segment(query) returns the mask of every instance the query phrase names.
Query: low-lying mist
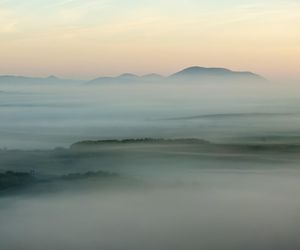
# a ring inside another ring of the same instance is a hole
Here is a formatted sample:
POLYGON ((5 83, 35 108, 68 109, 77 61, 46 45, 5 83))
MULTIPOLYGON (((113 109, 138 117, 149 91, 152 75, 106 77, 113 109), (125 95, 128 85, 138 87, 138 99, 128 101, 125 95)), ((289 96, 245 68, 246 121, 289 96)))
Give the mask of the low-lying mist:
POLYGON ((105 249, 173 249, 265 249, 298 249, 300 245, 298 237, 300 202, 298 196, 300 189, 299 148, 296 144, 293 148, 266 144, 259 147, 255 146, 217 145, 202 141, 187 140, 188 144, 182 144, 182 140, 168 141, 147 139, 142 142, 136 141, 100 142, 92 144, 95 149, 87 147, 87 142, 82 143, 84 148, 59 149, 46 151, 15 151, 5 150, 1 152, 1 166, 17 172, 5 172, 14 187, 0 191, 0 249, 44 249, 48 250, 105 249), (23 183, 19 173, 30 181, 23 183))
POLYGON ((125 188, 103 189, 83 191, 77 193, 67 192, 34 196, 9 197, 1 199, 0 214, 0 249, 45 249, 50 250, 99 249, 199 249, 298 249, 300 245, 298 234, 300 225, 299 216, 300 203, 298 197, 300 189, 299 181, 299 171, 287 173, 263 170, 254 172, 227 170, 219 171, 193 171, 185 170, 185 177, 192 175, 192 179, 198 179, 197 182, 189 182, 186 178, 177 176, 174 185, 161 185, 125 188))
POLYGON ((269 82, 257 84, 241 83, 232 84, 219 82, 195 84, 174 83, 150 84, 144 83, 126 84, 76 85, 31 85, 17 86, 1 85, 0 113, 1 117, 0 132, 1 139, 0 146, 13 149, 27 148, 36 149, 47 149, 62 146, 66 147, 74 142, 87 139, 133 138, 142 137, 161 137, 166 138, 187 137, 202 138, 215 141, 226 141, 239 137, 267 135, 282 135, 286 136, 299 134, 299 89, 297 85, 283 84, 276 84, 269 82), (198 119, 174 119, 172 118, 198 117, 198 119), (259 114, 256 116, 246 116, 248 114, 259 114), (238 113, 246 115, 234 116, 238 113))
POLYGON ((212 82, 199 84, 168 83, 160 84, 144 84, 62 85, 0 85, 0 250, 92 250, 96 249, 115 250, 183 250, 228 250, 291 250, 300 248, 299 232, 300 228, 300 188, 299 149, 300 137, 299 86, 266 82, 259 84, 239 83, 230 84, 212 82), (74 146, 76 142, 85 147, 79 149, 74 146), (110 139, 117 139, 113 141, 93 141, 110 139))

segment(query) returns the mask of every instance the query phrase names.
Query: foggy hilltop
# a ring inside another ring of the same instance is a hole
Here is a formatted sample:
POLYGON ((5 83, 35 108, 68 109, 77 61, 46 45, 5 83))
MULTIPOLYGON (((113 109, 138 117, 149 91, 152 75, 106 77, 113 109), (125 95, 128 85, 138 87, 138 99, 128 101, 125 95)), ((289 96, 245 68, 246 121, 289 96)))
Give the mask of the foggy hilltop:
POLYGON ((250 72, 244 71, 246 72, 234 71, 223 68, 210 68, 195 66, 184 69, 169 76, 164 76, 154 73, 141 76, 129 73, 125 73, 115 77, 111 76, 103 76, 87 81, 83 80, 65 79, 59 78, 55 76, 51 76, 43 78, 41 77, 28 77, 22 76, 4 75, 0 76, 0 84, 70 84, 80 84, 95 85, 99 84, 122 83, 149 83, 188 82, 198 83, 210 81, 237 82, 261 82, 266 81, 263 77, 257 74, 250 72))

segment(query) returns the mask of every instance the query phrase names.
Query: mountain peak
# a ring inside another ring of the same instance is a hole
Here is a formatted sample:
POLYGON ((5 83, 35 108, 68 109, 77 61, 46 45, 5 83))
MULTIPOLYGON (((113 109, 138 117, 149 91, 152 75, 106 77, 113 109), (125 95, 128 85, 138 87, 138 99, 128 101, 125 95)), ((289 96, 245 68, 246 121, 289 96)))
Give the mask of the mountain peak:
POLYGON ((246 72, 234 71, 224 68, 210 68, 197 66, 193 66, 182 70, 170 76, 169 78, 174 79, 180 79, 196 81, 202 80, 213 79, 231 80, 229 81, 236 80, 251 80, 260 81, 265 80, 264 78, 258 75, 251 72, 246 72))
POLYGON ((219 74, 223 75, 224 74, 229 74, 234 73, 234 72, 228 69, 224 68, 210 68, 197 66, 193 66, 184 69, 174 74, 173 75, 173 76, 184 75, 191 75, 206 74, 210 74, 214 75, 219 74))
POLYGON ((192 82, 196 83, 216 81, 217 82, 259 82, 266 81, 264 78, 258 75, 251 72, 247 72, 233 71, 225 68, 192 66, 184 69, 167 77, 162 76, 158 74, 153 73, 140 76, 130 73, 126 73, 116 77, 103 77, 97 78, 89 82, 89 84, 106 83, 135 83, 139 82, 150 83, 159 82, 157 83, 170 82, 192 82))
POLYGON ((151 74, 147 74, 142 76, 143 79, 154 80, 158 79, 157 80, 164 78, 163 76, 158 74, 152 73, 151 74))
POLYGON ((120 78, 137 78, 138 76, 134 74, 130 73, 123 73, 125 74, 121 74, 121 75, 117 77, 120 78))
POLYGON ((46 79, 51 80, 59 80, 59 78, 54 75, 49 75, 51 76, 46 77, 46 79))

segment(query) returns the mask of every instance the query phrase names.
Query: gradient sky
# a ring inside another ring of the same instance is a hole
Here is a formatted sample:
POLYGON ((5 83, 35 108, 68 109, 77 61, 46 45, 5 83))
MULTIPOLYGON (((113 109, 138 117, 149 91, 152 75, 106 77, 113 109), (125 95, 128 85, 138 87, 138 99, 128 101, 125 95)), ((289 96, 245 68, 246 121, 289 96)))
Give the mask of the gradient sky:
POLYGON ((154 72, 167 74, 192 65, 226 67, 235 70, 249 70, 274 79, 279 78, 300 79, 300 0, 147 0, 0 0, 0 74, 13 74, 43 76, 55 74, 62 77, 81 78, 87 79, 102 75, 115 75, 125 72, 141 74, 154 72))

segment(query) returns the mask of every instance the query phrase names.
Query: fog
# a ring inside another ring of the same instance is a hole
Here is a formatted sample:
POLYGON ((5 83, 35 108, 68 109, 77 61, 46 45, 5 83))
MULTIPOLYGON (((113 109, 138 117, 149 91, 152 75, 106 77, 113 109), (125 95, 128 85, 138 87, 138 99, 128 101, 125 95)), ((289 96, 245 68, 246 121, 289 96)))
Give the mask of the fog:
POLYGON ((13 172, 7 172, 2 178, 9 178, 6 185, 18 183, 13 188, 2 190, 0 177, 0 250, 71 250, 92 249, 165 250, 198 249, 215 250, 234 249, 291 250, 300 248, 299 232, 300 228, 300 186, 299 149, 300 135, 299 88, 296 84, 264 82, 260 84, 212 83, 198 84, 146 84, 60 85, 0 85, 0 170, 27 173, 34 171, 23 184, 13 172), (71 144, 83 140, 128 139, 147 138, 197 138, 209 141, 192 143, 178 142, 102 142, 95 152, 70 149, 71 144), (247 146, 253 144, 261 147, 247 146))
POLYGON ((81 249, 211 249, 298 249, 300 245, 298 234, 300 225, 299 216, 300 203, 298 196, 300 189, 298 170, 281 171, 259 170, 254 171, 220 170, 200 170, 182 169, 183 177, 173 177, 170 171, 167 184, 145 185, 127 188, 99 189, 87 192, 83 191, 77 193, 71 192, 33 196, 10 197, 1 200, 0 227, 0 249, 62 249, 66 250, 81 249))
POLYGON ((294 84, 276 84, 269 82, 257 84, 225 84, 219 83, 183 84, 170 83, 156 84, 131 84, 71 85, 38 85, 12 86, 1 84, 0 89, 4 92, 0 92, 0 113, 1 117, 0 130, 0 147, 23 149, 50 148, 61 146, 66 147, 78 140, 143 137, 195 137, 217 141, 230 140, 248 136, 275 135, 289 136, 299 133, 299 87, 294 84), (235 116, 236 113, 257 114, 257 115, 235 116), (172 118, 198 117, 198 119, 174 119, 172 118))

